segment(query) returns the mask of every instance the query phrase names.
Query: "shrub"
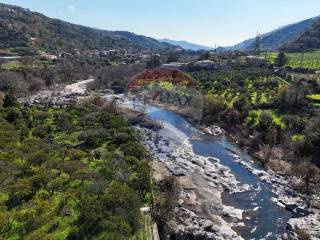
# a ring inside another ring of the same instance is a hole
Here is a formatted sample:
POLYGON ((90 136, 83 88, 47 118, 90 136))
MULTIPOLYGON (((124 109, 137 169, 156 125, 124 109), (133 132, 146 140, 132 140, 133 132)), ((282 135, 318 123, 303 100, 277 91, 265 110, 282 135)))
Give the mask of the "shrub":
POLYGON ((22 114, 20 110, 20 109, 13 107, 14 108, 10 108, 7 114, 6 119, 8 122, 12 123, 16 123, 23 118, 22 114))
POLYGON ((2 107, 4 102, 5 94, 2 92, 0 92, 0 107, 2 107))
POLYGON ((273 118, 271 114, 271 113, 264 111, 260 114, 259 118, 259 122, 258 127, 259 129, 264 131, 268 129, 268 128, 272 126, 273 122, 273 118))
POLYGON ((224 110, 225 106, 225 101, 223 97, 216 95, 208 95, 204 97, 204 106, 203 112, 204 110, 204 116, 206 116, 209 122, 210 121, 216 120, 220 112, 224 110))
POLYGON ((7 94, 4 99, 3 102, 3 107, 7 108, 12 107, 19 107, 19 104, 16 98, 16 97, 11 94, 7 94))
POLYGON ((42 138, 44 138, 50 135, 52 131, 52 128, 50 126, 44 125, 40 125, 38 126, 33 130, 32 134, 37 137, 42 138))

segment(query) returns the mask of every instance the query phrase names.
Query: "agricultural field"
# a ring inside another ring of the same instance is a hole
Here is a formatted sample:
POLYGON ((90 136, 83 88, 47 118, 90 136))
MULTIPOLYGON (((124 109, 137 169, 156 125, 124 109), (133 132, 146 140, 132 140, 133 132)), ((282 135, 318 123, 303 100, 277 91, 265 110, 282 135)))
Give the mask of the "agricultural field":
MULTIPOLYGON (((288 59, 288 61, 287 66, 294 67, 301 67, 315 69, 320 69, 320 51, 314 51, 316 52, 296 53, 285 53, 285 54, 288 59)), ((277 52, 270 52, 262 54, 266 57, 267 61, 272 62, 272 64, 279 53, 277 52)))
POLYGON ((198 82, 201 88, 202 88, 212 95, 218 95, 223 97, 227 106, 230 108, 233 107, 234 103, 242 96, 246 96, 248 100, 250 105, 254 106, 255 105, 267 104, 271 102, 281 88, 290 84, 286 80, 279 77, 266 72, 262 72, 257 69, 250 69, 248 70, 243 70, 231 72, 205 72, 207 71, 193 73, 192 75, 198 82))
MULTIPOLYGON (((215 122, 219 121, 223 122, 228 119, 228 125, 234 124, 241 125, 246 129, 254 131, 265 131, 272 128, 277 129, 278 133, 285 132, 290 136, 292 141, 303 141, 306 134, 302 132, 306 125, 308 112, 313 107, 319 108, 320 96, 317 91, 316 86, 313 90, 310 86, 307 87, 302 83, 298 86, 291 84, 290 79, 285 79, 277 76, 271 71, 255 68, 236 68, 228 71, 205 71, 193 72, 192 75, 206 94, 204 101, 204 121, 209 122, 215 122), (296 93, 301 97, 293 99, 296 93), (310 94, 305 96, 303 92, 310 94), (303 91, 300 90, 305 87, 303 91)), ((301 79, 299 75, 295 78, 301 79)), ((266 140, 262 138, 262 142, 266 140)))

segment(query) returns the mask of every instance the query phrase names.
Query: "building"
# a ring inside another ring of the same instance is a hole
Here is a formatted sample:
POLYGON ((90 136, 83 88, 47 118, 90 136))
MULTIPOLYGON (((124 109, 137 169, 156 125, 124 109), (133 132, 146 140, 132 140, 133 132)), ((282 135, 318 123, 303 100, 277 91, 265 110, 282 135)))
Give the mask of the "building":
POLYGON ((199 67, 206 68, 213 68, 215 67, 215 63, 213 61, 209 60, 202 60, 195 62, 195 65, 199 67))
POLYGON ((246 63, 253 65, 258 65, 265 64, 266 62, 266 61, 265 57, 261 56, 253 56, 249 55, 251 56, 246 56, 246 63))
POLYGON ((48 61, 52 61, 57 59, 58 57, 56 55, 46 54, 48 53, 44 53, 40 55, 40 59, 47 60, 48 61))
POLYGON ((178 70, 182 68, 182 67, 187 65, 187 63, 171 62, 173 63, 163 64, 162 63, 162 67, 167 69, 174 70, 178 70))

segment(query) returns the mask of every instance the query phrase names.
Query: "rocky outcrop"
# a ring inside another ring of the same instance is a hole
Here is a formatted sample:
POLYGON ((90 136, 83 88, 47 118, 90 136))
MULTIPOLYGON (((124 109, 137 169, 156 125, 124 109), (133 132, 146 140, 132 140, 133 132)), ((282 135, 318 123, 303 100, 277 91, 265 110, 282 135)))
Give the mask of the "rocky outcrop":
POLYGON ((201 126, 200 128, 204 133, 215 136, 222 135, 224 133, 223 128, 222 130, 219 126, 215 125, 211 125, 213 126, 201 126))
POLYGON ((19 102, 26 105, 39 106, 59 106, 73 104, 77 103, 81 98, 87 97, 91 95, 91 92, 87 90, 86 85, 94 81, 94 79, 89 79, 81 81, 68 85, 62 87, 58 87, 52 90, 44 90, 34 95, 24 98, 19 99, 19 102))
POLYGON ((320 239, 320 227, 319 229, 320 223, 320 214, 310 214, 310 215, 303 217, 290 219, 287 225, 287 229, 291 232, 287 235, 291 237, 295 237, 299 240, 299 233, 303 232, 304 234, 308 235, 311 240, 316 240, 320 239))

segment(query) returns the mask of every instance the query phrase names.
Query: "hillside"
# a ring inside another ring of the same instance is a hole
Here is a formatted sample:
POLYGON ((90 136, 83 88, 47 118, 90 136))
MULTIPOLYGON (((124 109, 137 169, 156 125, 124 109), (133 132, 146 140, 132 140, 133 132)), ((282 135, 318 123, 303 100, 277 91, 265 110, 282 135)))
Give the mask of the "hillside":
POLYGON ((0 49, 9 48, 28 48, 46 50, 64 50, 77 48, 80 49, 97 49, 114 48, 137 49, 159 49, 164 50, 174 48, 171 44, 161 43, 154 39, 128 32, 114 32, 96 29, 91 28, 70 23, 56 19, 52 19, 38 13, 23 8, 0 3, 0 49))
POLYGON ((173 45, 177 45, 186 50, 191 50, 195 51, 202 50, 211 50, 214 48, 210 48, 210 47, 197 44, 191 43, 187 41, 177 41, 169 39, 159 39, 158 41, 166 43, 173 45))
POLYGON ((318 20, 312 27, 307 29, 299 38, 289 43, 284 45, 281 49, 287 51, 308 51, 319 50, 320 48, 320 20, 318 20))
MULTIPOLYGON (((296 39, 307 29, 312 26, 319 17, 315 17, 317 18, 312 18, 296 23, 285 26, 273 31, 261 35, 261 49, 266 50, 272 51, 277 50, 286 43, 294 41, 296 39)), ((226 49, 230 50, 253 50, 255 43, 255 38, 251 38, 238 44, 231 47, 227 47, 226 49)))

